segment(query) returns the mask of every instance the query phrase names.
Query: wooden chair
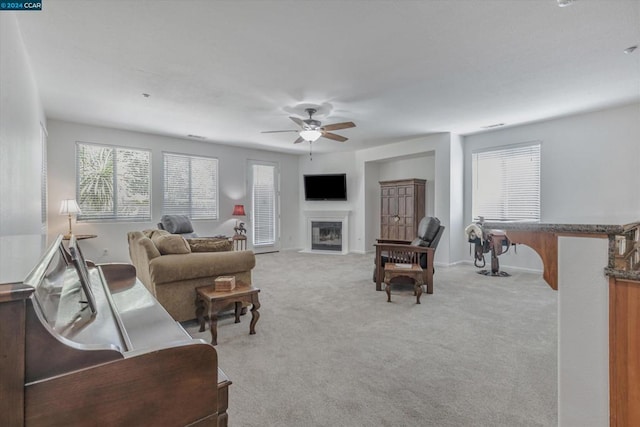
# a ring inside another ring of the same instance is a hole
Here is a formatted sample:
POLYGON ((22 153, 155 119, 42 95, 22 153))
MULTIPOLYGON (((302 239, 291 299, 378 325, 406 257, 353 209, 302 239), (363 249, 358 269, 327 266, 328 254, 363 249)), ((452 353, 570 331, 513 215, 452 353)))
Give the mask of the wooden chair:
POLYGON ((403 241, 383 239, 377 239, 375 260, 374 279, 377 291, 383 290, 381 285, 384 274, 384 266, 386 262, 419 264, 422 267, 424 276, 423 279, 428 294, 433 294, 433 276, 434 270, 433 263, 435 251, 442 235, 445 227, 441 225, 439 220, 434 217, 425 217, 420 222, 418 228, 418 237, 409 243, 403 241))

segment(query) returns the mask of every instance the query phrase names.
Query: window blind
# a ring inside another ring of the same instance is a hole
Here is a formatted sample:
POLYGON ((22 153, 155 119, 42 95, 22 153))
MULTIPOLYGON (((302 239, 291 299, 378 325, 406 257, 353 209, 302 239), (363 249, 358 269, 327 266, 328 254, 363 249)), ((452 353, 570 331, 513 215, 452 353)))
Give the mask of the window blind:
POLYGON ((253 179, 252 186, 253 226, 254 246, 275 244, 276 238, 276 197, 275 166, 255 164, 252 167, 252 175, 253 179))
POLYGON ((151 153, 147 150, 134 149, 112 146, 77 142, 76 147, 76 167, 77 173, 76 198, 82 211, 78 218, 80 220, 108 220, 151 221, 151 188, 150 167, 151 153))
POLYGON ((531 143, 472 153, 472 213, 474 220, 481 216, 488 220, 495 221, 518 220, 540 221, 540 143, 531 143))
POLYGON ((218 160, 215 158, 185 155, 163 152, 164 165, 163 214, 177 214, 186 215, 192 219, 218 220, 218 160))

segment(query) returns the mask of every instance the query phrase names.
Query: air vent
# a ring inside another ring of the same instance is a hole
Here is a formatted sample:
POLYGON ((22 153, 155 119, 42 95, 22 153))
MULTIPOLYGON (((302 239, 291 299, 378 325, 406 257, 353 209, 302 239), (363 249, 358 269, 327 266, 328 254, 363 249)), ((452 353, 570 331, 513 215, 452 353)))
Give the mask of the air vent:
POLYGON ((188 134, 190 135, 186 135, 190 138, 202 140, 205 140, 206 138, 206 137, 198 135, 188 134))
POLYGON ((503 123, 497 123, 499 124, 494 124, 482 127, 484 128, 482 129, 487 129, 499 127, 506 125, 503 123))

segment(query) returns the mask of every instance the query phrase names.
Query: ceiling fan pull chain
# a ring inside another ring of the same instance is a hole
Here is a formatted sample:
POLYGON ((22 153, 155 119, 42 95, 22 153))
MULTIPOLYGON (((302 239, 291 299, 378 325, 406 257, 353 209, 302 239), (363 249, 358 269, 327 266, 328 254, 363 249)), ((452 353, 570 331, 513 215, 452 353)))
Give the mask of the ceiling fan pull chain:
POLYGON ((310 157, 310 161, 312 161, 312 143, 310 140, 309 145, 310 148, 309 153, 310 157))

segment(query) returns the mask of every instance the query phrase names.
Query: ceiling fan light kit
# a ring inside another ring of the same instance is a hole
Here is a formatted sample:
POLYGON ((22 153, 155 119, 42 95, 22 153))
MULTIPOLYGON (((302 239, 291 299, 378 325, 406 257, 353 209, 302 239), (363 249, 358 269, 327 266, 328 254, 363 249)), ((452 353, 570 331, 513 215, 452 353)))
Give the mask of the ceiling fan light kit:
POLYGON ((314 142, 322 136, 322 132, 317 130, 303 130, 299 132, 300 137, 301 137, 306 141, 310 142, 314 142))
POLYGON ((559 7, 566 7, 572 5, 574 2, 574 0, 558 0, 557 2, 559 7))

